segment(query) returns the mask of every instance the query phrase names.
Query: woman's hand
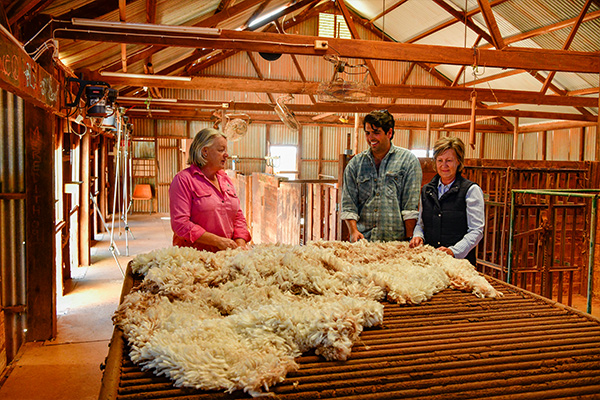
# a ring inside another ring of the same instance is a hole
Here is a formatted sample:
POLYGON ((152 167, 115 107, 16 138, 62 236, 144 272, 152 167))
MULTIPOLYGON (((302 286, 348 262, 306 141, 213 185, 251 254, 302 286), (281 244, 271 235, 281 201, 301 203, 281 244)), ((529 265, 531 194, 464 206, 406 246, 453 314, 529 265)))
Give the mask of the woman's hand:
POLYGON ((240 238, 236 238, 238 239, 234 239, 235 243, 237 244, 238 248, 245 250, 248 250, 249 248, 247 243, 244 239, 240 238))
POLYGON ((410 240, 409 245, 410 248, 413 248, 421 246, 423 243, 424 242, 422 237, 416 236, 410 240))
POLYGON ((222 237, 218 237, 218 238, 215 242, 215 246, 220 250, 225 250, 230 248, 235 250, 238 246, 238 245, 234 240, 222 237))
POLYGON ((439 250, 453 257, 455 257, 455 256, 452 250, 446 247, 442 247, 444 246, 437 248, 437 250, 439 250))

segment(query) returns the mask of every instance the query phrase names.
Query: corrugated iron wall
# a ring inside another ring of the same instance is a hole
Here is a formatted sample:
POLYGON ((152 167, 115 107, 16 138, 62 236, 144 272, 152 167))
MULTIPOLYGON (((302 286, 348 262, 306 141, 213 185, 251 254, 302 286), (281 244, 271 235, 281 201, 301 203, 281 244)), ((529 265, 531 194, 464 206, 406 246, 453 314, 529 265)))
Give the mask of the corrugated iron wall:
MULTIPOLYGON (((13 359, 25 339, 26 320, 24 311, 19 312, 19 307, 26 306, 26 265, 24 244, 25 240, 25 171, 24 112, 24 103, 22 99, 4 90, 0 90, 0 143, 0 191, 2 195, 0 202, 0 251, 1 304, 5 311, 5 323, 6 355, 9 361, 13 359)), ((0 348, 0 353, 5 349, 0 348)))

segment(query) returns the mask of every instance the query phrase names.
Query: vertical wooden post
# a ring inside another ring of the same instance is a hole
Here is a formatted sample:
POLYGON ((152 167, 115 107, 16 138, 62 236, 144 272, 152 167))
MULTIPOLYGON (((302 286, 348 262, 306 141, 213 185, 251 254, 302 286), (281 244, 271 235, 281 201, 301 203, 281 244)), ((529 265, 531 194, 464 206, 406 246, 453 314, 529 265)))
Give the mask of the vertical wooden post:
POLYGON ((90 153, 91 137, 88 132, 80 139, 80 158, 81 162, 80 169, 80 178, 82 182, 80 188, 79 233, 79 240, 80 266, 89 266, 91 257, 90 250, 90 153))
MULTIPOLYGON (((594 161, 599 161, 600 159, 600 114, 599 112, 597 119, 596 131, 595 144, 595 157, 594 161)), ((600 110, 600 95, 598 98, 598 104, 600 110)))
POLYGON ((322 172, 323 151, 323 127, 319 125, 318 138, 318 165, 317 178, 320 179, 322 172))
POLYGON ((513 160, 516 160, 517 158, 518 134, 519 116, 515 117, 515 121, 513 133, 513 160))
POLYGON ((54 144, 53 135, 55 119, 53 115, 27 102, 25 106, 26 188, 26 234, 25 253, 27 268, 27 341, 48 340, 56 336, 56 270, 54 264, 55 259, 54 230, 55 223, 54 219, 53 170, 53 154, 54 144))
POLYGON ((479 157, 480 159, 484 159, 485 155, 485 142, 486 134, 483 130, 481 133, 481 139, 479 145, 479 157))
POLYGON ((579 143, 580 141, 579 152, 579 161, 584 161, 585 159, 585 141, 586 127, 581 127, 580 130, 580 138, 579 143))
MULTIPOLYGON (((108 147, 110 144, 110 140, 101 135, 99 147, 100 145, 99 157, 100 155, 99 178, 99 189, 98 202, 99 210, 102 216, 106 220, 107 218, 107 212, 108 208, 107 201, 108 191, 106 190, 107 184, 107 169, 108 147)), ((100 224, 99 231, 104 233, 104 226, 100 224)))
POLYGON ((542 160, 544 160, 544 162, 547 158, 547 131, 543 131, 542 134, 542 149, 541 147, 542 153, 542 160))
POLYGON ((360 123, 358 113, 355 113, 354 117, 355 119, 354 133, 353 144, 353 153, 354 155, 358 153, 358 140, 360 127, 360 123))
POLYGON ((301 175, 302 167, 302 158, 303 136, 303 130, 301 125, 298 130, 298 140, 297 153, 296 168, 298 172, 297 177, 297 179, 301 179, 302 173, 301 175))
POLYGON ((429 157, 431 146, 431 118, 432 120, 431 114, 427 114, 426 125, 426 133, 427 137, 426 148, 426 157, 429 157))

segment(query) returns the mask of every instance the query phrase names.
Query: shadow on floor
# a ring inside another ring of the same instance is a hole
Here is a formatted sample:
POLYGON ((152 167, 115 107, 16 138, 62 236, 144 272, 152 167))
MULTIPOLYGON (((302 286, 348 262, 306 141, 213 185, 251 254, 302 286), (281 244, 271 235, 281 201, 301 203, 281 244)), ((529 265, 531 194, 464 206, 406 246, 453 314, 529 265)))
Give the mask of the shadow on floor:
POLYGON ((24 345, 5 372, 8 376, 0 388, 0 399, 23 400, 78 400, 97 399, 100 389, 102 373, 100 368, 108 352, 109 341, 113 331, 111 318, 118 305, 123 279, 121 268, 125 270, 128 263, 135 255, 170 246, 172 235, 170 223, 165 214, 136 214, 130 216, 128 222, 130 235, 125 241, 125 229, 116 225, 113 233, 114 243, 121 253, 115 258, 110 250, 110 233, 97 234, 91 252, 91 266, 77 268, 72 271, 72 291, 57 298, 57 337, 51 341, 28 343, 24 345))

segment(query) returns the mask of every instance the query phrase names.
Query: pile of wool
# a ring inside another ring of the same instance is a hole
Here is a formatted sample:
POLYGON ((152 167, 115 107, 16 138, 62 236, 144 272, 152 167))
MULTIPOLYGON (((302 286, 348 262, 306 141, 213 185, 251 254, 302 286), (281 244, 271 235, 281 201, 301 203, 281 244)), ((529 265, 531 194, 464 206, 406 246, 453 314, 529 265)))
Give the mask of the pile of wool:
POLYGON ((318 241, 304 246, 278 245, 259 245, 249 250, 229 250, 213 253, 178 247, 157 250, 137 256, 131 263, 133 272, 144 276, 142 284, 127 295, 113 317, 115 324, 122 329, 131 349, 130 356, 133 362, 173 380, 176 386, 233 391, 242 389, 254 396, 262 394, 298 367, 294 359, 301 354, 311 350, 329 360, 346 360, 364 327, 378 326, 383 320, 383 300, 406 304, 418 304, 449 286, 470 291, 481 297, 494 297, 500 295, 467 261, 455 259, 426 245, 412 250, 403 242, 377 243, 362 241, 355 243, 318 241))

